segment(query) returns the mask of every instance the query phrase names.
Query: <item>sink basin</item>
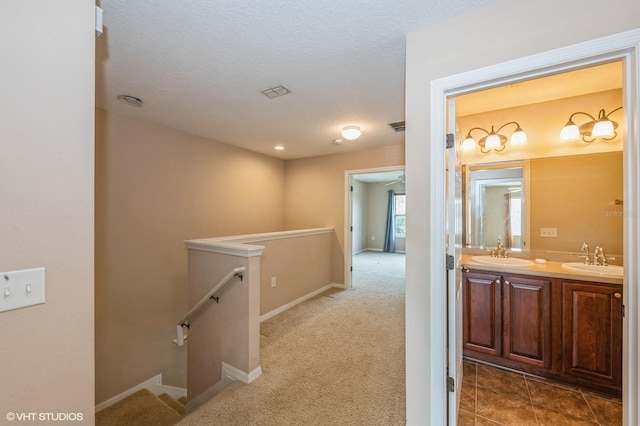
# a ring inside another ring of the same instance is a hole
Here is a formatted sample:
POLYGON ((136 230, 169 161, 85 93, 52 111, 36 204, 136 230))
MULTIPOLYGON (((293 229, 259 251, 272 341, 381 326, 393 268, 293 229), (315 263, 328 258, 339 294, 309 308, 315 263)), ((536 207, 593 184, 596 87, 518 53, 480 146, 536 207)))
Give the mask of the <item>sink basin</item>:
POLYGON ((560 266, 565 269, 582 272, 598 275, 604 275, 618 277, 623 277, 623 266, 609 265, 605 266, 599 265, 589 265, 579 262, 571 262, 569 263, 564 263, 560 266))
POLYGON ((490 265, 510 267, 524 267, 533 266, 534 262, 525 259, 515 258, 499 258, 486 255, 482 256, 472 256, 472 260, 476 262, 490 265))

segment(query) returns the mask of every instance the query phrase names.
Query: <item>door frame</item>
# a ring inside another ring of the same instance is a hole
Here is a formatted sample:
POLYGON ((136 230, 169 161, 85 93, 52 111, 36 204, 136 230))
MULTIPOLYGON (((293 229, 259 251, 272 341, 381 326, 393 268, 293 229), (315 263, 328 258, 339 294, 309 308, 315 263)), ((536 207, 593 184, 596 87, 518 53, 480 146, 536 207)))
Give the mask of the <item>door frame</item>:
MULTIPOLYGON (((633 30, 541 53, 432 81, 430 90, 431 128, 430 141, 444 141, 446 132, 446 101, 448 97, 485 89, 616 60, 623 60, 623 101, 626 124, 623 154, 623 194, 625 201, 624 230, 624 254, 625 276, 624 297, 627 312, 623 322, 623 420, 625 425, 638 424, 640 419, 639 410, 635 403, 640 396, 639 390, 640 374, 639 369, 638 308, 640 304, 640 293, 637 286, 629 283, 639 283, 640 257, 640 148, 640 103, 640 30, 633 30)), ((445 246, 445 229, 440 224, 445 223, 444 211, 441 207, 445 201, 445 143, 432 143, 430 151, 430 179, 432 190, 430 194, 429 213, 432 222, 429 255, 430 272, 429 277, 430 295, 436 299, 436 303, 431 303, 429 339, 431 348, 444 348, 447 339, 446 328, 441 325, 446 315, 446 289, 442 284, 446 276, 446 269, 441 254, 445 246)), ((431 418, 446 418, 447 402, 446 386, 441 386, 446 380, 446 354, 432 351, 428 366, 432 380, 430 396, 431 418)))
POLYGON ((353 253, 352 252, 353 245, 351 228, 353 219, 353 199, 351 189, 354 174, 362 174, 399 171, 406 171, 405 165, 398 165, 396 166, 390 166, 365 169, 345 170, 345 183, 344 192, 345 196, 344 231, 344 287, 348 289, 352 287, 352 275, 351 270, 353 253))

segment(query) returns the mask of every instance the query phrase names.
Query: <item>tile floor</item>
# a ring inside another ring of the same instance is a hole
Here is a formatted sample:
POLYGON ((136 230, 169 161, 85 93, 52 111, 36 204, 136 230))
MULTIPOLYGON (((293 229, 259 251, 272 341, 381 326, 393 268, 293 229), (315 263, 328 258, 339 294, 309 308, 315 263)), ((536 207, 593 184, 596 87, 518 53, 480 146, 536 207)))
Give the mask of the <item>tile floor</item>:
POLYGON ((501 425, 510 426, 543 425, 563 426, 561 425, 622 425, 622 405, 619 399, 592 393, 574 387, 559 385, 527 376, 467 360, 464 360, 463 382, 458 426, 469 426, 501 425))

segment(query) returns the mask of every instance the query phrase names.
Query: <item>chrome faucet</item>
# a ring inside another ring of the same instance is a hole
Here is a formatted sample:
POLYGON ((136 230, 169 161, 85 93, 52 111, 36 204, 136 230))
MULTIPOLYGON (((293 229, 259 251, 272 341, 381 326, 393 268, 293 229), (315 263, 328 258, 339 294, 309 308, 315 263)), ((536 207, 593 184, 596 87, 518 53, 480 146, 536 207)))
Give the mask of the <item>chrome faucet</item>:
POLYGON ((501 239, 498 239, 497 242, 497 248, 495 257, 502 258, 506 258, 508 257, 508 253, 505 249, 503 244, 501 241, 501 239))
POLYGON ((590 255, 589 246, 586 242, 582 242, 581 250, 583 254, 577 256, 583 258, 584 258, 584 264, 587 265, 592 264, 590 259, 590 255))
POLYGON ((584 258, 584 264, 591 265, 608 266, 608 260, 616 259, 613 257, 607 258, 603 248, 599 246, 596 246, 593 253, 593 260, 591 260, 588 243, 584 242, 581 248, 582 254, 579 254, 578 257, 584 258))

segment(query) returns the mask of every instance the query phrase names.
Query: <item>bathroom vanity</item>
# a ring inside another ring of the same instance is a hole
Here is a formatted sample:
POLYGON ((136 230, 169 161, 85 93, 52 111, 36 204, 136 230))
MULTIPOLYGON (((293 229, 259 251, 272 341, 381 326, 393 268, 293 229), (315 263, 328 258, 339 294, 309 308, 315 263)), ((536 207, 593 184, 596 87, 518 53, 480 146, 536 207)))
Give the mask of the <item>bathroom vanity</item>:
POLYGON ((567 269, 558 262, 520 266, 508 266, 480 263, 465 255, 463 261, 463 355, 468 358, 614 395, 620 396, 622 383, 622 337, 623 295, 622 277, 567 269))

